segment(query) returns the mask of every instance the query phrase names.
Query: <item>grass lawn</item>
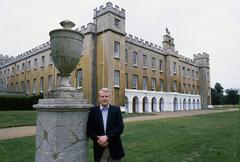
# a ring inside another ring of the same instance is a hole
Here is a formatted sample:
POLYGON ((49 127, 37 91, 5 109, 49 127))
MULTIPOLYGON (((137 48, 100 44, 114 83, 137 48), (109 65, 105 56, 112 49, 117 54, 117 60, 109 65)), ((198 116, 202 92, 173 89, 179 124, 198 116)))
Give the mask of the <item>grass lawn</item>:
POLYGON ((0 128, 10 127, 17 126, 35 125, 36 123, 36 112, 34 111, 0 111, 0 128))
MULTIPOLYGON (((36 111, 0 111, 0 128, 12 127, 17 126, 35 125, 36 125, 36 111)), ((152 115, 154 114, 148 113, 123 113, 123 118, 137 116, 152 115)))
MULTIPOLYGON (((125 124, 125 129, 122 138, 126 154, 126 157, 121 161, 126 162, 240 162, 239 154, 240 142, 239 137, 240 133, 239 126, 239 112, 228 112, 226 113, 219 113, 189 117, 166 119, 150 121, 134 122, 125 124)), ((24 138, 5 140, 0 140, 0 161, 5 162, 34 162, 34 149, 35 137, 26 137, 24 138)), ((92 142, 89 142, 89 162, 93 162, 92 157, 92 142)))

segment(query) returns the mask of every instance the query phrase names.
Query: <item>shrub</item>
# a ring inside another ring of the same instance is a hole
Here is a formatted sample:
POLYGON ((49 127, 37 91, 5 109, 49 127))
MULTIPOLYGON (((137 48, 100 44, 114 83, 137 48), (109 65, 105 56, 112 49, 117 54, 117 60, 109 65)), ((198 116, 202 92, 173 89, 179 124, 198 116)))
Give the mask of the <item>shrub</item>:
POLYGON ((38 103, 38 99, 44 98, 43 97, 42 95, 37 95, 35 96, 0 96, 0 111, 5 110, 34 110, 33 105, 38 103))

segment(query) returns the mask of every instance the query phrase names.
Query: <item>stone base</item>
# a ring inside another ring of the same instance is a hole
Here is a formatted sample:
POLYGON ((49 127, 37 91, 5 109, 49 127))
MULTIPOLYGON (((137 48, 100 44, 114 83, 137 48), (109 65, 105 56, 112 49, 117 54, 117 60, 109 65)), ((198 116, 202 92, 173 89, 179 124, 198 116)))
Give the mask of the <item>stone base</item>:
POLYGON ((86 124, 88 116, 88 111, 82 112, 46 112, 40 111, 42 112, 38 112, 37 119, 36 147, 36 162, 87 162, 87 148, 88 148, 86 132, 86 124))
POLYGON ((49 92, 45 97, 45 99, 40 99, 38 103, 34 107, 38 111, 37 116, 36 148, 36 153, 35 162, 87 162, 87 151, 88 146, 87 142, 86 125, 88 117, 88 113, 92 105, 88 104, 88 100, 83 98, 83 93, 75 90, 61 90, 57 89, 49 92))

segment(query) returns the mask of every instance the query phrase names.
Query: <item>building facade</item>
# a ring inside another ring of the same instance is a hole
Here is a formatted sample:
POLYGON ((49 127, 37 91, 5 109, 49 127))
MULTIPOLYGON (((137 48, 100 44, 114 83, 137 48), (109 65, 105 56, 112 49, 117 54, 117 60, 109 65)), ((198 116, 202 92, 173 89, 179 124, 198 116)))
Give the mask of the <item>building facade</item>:
MULTIPOLYGON (((110 1, 104 6, 94 9, 93 23, 89 23, 76 30, 84 34, 83 51, 78 65, 71 75, 71 84, 80 90, 84 92, 85 98, 88 98, 92 104, 97 104, 97 91, 103 87, 111 89, 112 103, 118 105, 125 107, 127 112, 154 112, 165 111, 188 110, 206 108, 211 102, 209 56, 207 53, 195 54, 192 59, 180 55, 175 49, 174 40, 168 31, 163 37, 162 47, 143 40, 126 33, 125 28, 125 10, 113 5, 110 1)), ((50 43, 48 42, 41 45, 15 57, 15 58, 1 63, 0 68, 0 78, 3 86, 8 91, 24 92, 27 95, 36 95, 42 93, 46 93, 57 86, 61 77, 52 60, 51 55, 50 43)))

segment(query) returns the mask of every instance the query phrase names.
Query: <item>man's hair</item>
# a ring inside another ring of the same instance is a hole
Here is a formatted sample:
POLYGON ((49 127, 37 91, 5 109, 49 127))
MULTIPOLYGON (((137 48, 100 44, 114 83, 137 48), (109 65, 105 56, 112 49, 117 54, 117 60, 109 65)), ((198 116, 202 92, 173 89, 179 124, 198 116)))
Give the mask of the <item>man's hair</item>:
POLYGON ((110 90, 107 88, 101 88, 98 93, 100 95, 101 92, 104 92, 109 94, 110 96, 110 90))

